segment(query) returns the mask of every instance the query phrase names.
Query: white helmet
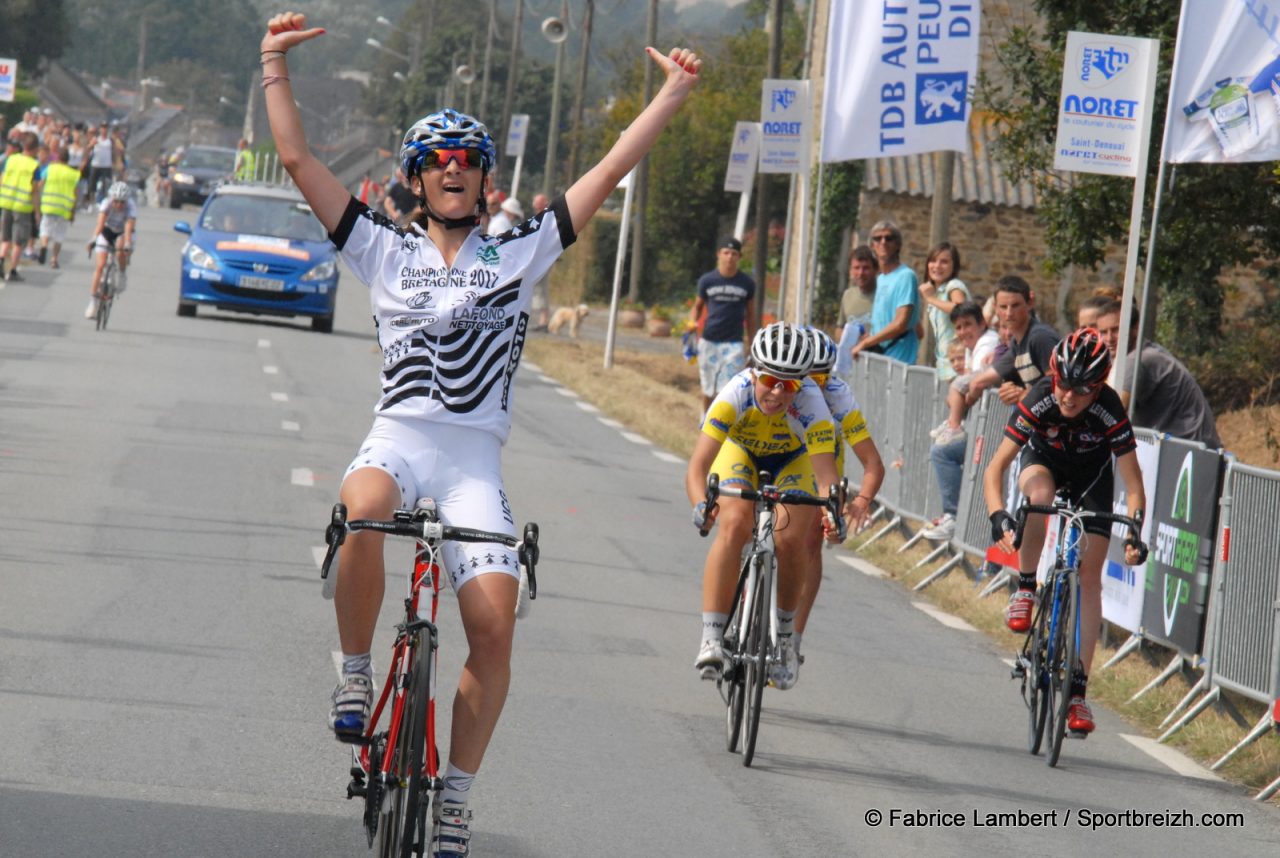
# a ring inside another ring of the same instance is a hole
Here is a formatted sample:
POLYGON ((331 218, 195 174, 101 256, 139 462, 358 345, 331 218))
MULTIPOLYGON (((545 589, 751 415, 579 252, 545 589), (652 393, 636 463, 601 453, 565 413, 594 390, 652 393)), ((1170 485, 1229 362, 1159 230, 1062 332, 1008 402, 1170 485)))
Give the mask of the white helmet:
POLYGON ((116 181, 108 189, 107 195, 111 200, 118 201, 127 201, 131 195, 129 186, 126 182, 120 181, 116 181))
POLYGON ((782 378, 801 379, 810 372, 813 358, 812 338, 803 330, 787 322, 776 322, 757 331, 751 346, 751 355, 758 368, 782 378))
POLYGON ((810 372, 817 373, 830 373, 835 365, 837 354, 837 346, 831 337, 823 331, 816 327, 809 327, 808 332, 812 341, 813 356, 812 365, 810 372))

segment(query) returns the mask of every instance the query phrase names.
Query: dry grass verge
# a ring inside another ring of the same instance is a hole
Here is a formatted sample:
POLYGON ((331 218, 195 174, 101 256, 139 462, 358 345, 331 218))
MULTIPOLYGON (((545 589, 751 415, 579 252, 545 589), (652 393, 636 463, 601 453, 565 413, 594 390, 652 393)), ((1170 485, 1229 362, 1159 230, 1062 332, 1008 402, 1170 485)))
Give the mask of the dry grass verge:
MULTIPOLYGON (((526 342, 526 354, 546 372, 617 420, 669 450, 687 457, 691 451, 701 410, 696 367, 664 355, 617 350, 613 370, 602 370, 603 348, 598 344, 577 340, 532 339, 526 342)), ((1133 703, 1128 699, 1160 673, 1174 653, 1151 645, 1107 670, 1099 669, 1116 651, 1115 646, 1099 646, 1090 682, 1090 696, 1133 724, 1136 732, 1158 737, 1160 722, 1186 694, 1194 680, 1179 674, 1133 703)), ((1207 766, 1229 751, 1262 716, 1265 706, 1227 693, 1227 707, 1211 707, 1172 737, 1168 744, 1207 766), (1230 708, 1237 709, 1247 725, 1243 727, 1230 716, 1230 708)), ((959 568, 923 590, 921 596, 972 624, 1012 654, 1018 643, 1005 628, 1003 620, 1004 590, 982 600, 977 599, 978 586, 959 568)), ((1280 436, 1280 405, 1270 410, 1247 410, 1220 417, 1217 425, 1225 443, 1244 461, 1271 468, 1271 449, 1257 439, 1270 426, 1280 436)), ((1280 740, 1264 735, 1217 773, 1223 778, 1258 791, 1280 775, 1280 740)), ((929 551, 927 543, 898 554, 906 540, 892 532, 860 553, 906 587, 914 586, 940 563, 912 569, 929 551)), ((1010 705, 1016 705, 1017 693, 1010 685, 1010 705)), ((866 536, 847 545, 857 549, 866 536)))

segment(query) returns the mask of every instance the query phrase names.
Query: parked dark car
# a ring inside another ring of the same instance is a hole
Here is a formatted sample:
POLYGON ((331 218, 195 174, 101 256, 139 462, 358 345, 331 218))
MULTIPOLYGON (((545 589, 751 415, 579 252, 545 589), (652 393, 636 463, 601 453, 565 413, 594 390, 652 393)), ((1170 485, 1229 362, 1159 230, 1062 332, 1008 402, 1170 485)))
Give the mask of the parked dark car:
POLYGON ((212 189, 230 177, 234 170, 236 150, 230 148, 199 145, 194 145, 187 148, 170 175, 168 206, 176 209, 185 202, 202 203, 209 195, 212 189))

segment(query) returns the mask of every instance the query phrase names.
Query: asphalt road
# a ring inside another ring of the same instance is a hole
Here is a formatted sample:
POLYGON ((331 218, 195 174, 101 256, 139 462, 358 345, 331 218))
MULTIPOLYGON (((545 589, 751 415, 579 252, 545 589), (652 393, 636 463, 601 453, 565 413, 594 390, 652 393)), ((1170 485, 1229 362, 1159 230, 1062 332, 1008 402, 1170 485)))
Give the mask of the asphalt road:
MULTIPOLYGON (((315 334, 305 324, 215 313, 175 316, 180 235, 170 225, 182 213, 143 209, 135 269, 105 333, 81 317, 87 295, 86 222, 76 223, 62 272, 27 267, 27 280, 0 290, 0 735, 0 856, 338 856, 366 854, 357 805, 345 800, 347 753, 324 729, 336 642, 330 605, 321 599, 314 553, 342 474, 370 423, 379 363, 363 287, 344 275, 335 333, 315 334)), ((681 463, 599 421, 589 408, 526 365, 518 376, 505 474, 518 521, 538 520, 543 534, 540 597, 518 631, 511 698, 473 793, 477 856, 680 856, 1125 854, 1141 856, 1273 854, 1280 839, 1280 812, 1219 781, 1177 773, 1124 736, 1134 730, 1104 710, 1094 737, 1068 743, 1057 771, 1024 751, 1025 715, 999 646, 924 613, 898 585, 860 574, 827 554, 827 580, 804 643, 808 662, 794 691, 767 693, 756 764, 749 770, 723 749, 723 706, 690 667, 698 643, 700 571, 706 545, 689 526, 681 463), (1132 813, 1175 813, 1159 821, 1132 813)), ((463 643, 452 604, 444 605, 443 705, 449 702, 463 643)), ((373 653, 383 669, 396 602, 389 597, 373 653)), ((388 563, 395 594, 408 555, 388 563)))

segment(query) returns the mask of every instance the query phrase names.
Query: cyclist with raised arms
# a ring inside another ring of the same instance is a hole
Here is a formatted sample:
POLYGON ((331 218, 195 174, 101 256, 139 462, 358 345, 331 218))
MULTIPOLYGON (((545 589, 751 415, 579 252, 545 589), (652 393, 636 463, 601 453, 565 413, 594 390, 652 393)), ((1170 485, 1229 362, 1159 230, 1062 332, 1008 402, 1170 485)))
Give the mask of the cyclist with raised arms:
MULTIPOLYGON (((809 378, 817 385, 832 416, 837 434, 835 445, 836 474, 843 477, 845 461, 844 444, 848 445, 862 466, 863 476, 856 493, 847 498, 843 513, 850 534, 855 533, 869 520, 871 502, 877 494, 885 475, 884 465, 850 386, 834 370, 839 348, 833 339, 819 328, 808 328, 814 356, 809 378)), ((805 582, 795 620, 794 644, 798 657, 796 666, 804 660, 800 653, 803 635, 822 580, 822 529, 815 527, 810 530, 807 542, 807 565, 805 582)), ((793 686, 799 675, 795 672, 780 683, 778 687, 787 688, 793 686)))
MULTIPOLYGON (((266 107, 279 157, 357 278, 367 284, 384 359, 374 425, 343 480, 341 498, 353 519, 382 519, 428 495, 436 499, 442 522, 512 534, 515 527, 500 475, 500 452, 511 427, 511 383, 529 325, 528 309, 534 286, 653 143, 693 89, 702 62, 689 50, 646 51, 666 76, 662 88, 600 162, 546 208, 499 237, 482 234, 478 222, 497 152, 484 124, 449 108, 418 119, 405 134, 400 155, 408 185, 424 213, 404 230, 356 200, 309 150, 289 81, 285 52, 325 31, 307 28, 303 14, 285 13, 271 18, 261 44, 266 107)), ((515 552, 500 545, 449 543, 444 556, 470 649, 456 693, 444 789, 433 813, 432 854, 468 855, 470 788, 507 697, 519 571, 515 552)), ((369 651, 384 589, 383 537, 373 531, 354 534, 342 546, 335 598, 344 677, 334 692, 330 724, 340 740, 357 741, 368 724, 372 691, 369 651)))
POLYGON ((115 252, 118 268, 116 291, 123 292, 126 284, 126 270, 130 251, 133 247, 137 210, 129 185, 123 181, 115 181, 108 189, 106 196, 99 205, 99 213, 93 236, 89 243, 89 252, 96 252, 95 267, 91 284, 91 298, 84 315, 86 319, 93 319, 97 313, 101 282, 107 261, 107 253, 115 252))
MULTIPOLYGON (((704 679, 714 679, 722 672, 725 659, 723 637, 744 547, 752 537, 755 507, 753 501, 723 496, 710 512, 705 505, 708 473, 716 473, 722 486, 756 489, 760 471, 770 472, 773 483, 785 492, 826 498, 829 487, 838 480, 835 464, 835 430, 830 412, 817 385, 807 378, 812 362, 812 342, 804 329, 779 321, 757 331, 750 348, 753 365, 732 377, 709 406, 686 473, 686 491, 693 506, 694 527, 719 525, 704 566, 702 610, 702 643, 694 664, 704 679)), ((781 506, 774 537, 778 561, 778 612, 781 661, 772 667, 770 681, 779 688, 790 688, 798 671, 798 655, 793 637, 806 569, 807 535, 818 526, 819 508, 806 506, 781 506)), ((836 535, 830 521, 823 515, 823 527, 832 540, 836 535)))
MULTIPOLYGON (((1110 513, 1113 508, 1114 470, 1124 481, 1128 515, 1142 522, 1146 501, 1133 430, 1117 393, 1104 383, 1111 366, 1111 357, 1096 329, 1081 328, 1061 340, 1052 352, 1048 374, 1035 381, 1011 415, 1002 440, 984 474, 984 492, 992 526, 992 540, 1012 553, 1015 521, 1005 509, 1002 494, 1005 470, 1020 456, 1019 490, 1030 504, 1051 505, 1058 491, 1066 491, 1078 509, 1110 513)), ((1075 734, 1088 734, 1095 727, 1086 699, 1087 679, 1101 625, 1101 571, 1108 545, 1111 523, 1093 519, 1083 521, 1084 534, 1080 554, 1080 663, 1074 667, 1067 727, 1075 734)), ((1005 612, 1008 629, 1021 633, 1030 629, 1035 600, 1036 571, 1046 533, 1045 518, 1036 514, 1027 518, 1019 554, 1021 575, 1005 612)), ((1125 562, 1133 566, 1146 561, 1147 547, 1131 536, 1125 542, 1125 562)))

